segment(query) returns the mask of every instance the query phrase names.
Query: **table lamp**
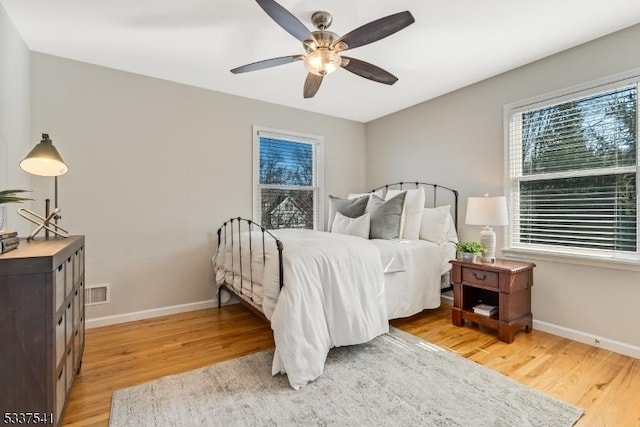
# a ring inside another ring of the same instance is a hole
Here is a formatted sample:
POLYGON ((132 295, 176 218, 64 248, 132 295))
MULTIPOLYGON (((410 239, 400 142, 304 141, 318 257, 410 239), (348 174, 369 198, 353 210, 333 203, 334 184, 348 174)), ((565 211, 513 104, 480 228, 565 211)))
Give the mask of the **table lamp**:
MULTIPOLYGON (((58 222, 60 209, 58 207, 58 176, 62 175, 68 172, 68 167, 53 144, 52 141, 47 133, 42 133, 42 139, 27 155, 20 163, 20 167, 28 173, 39 176, 54 176, 54 201, 53 218, 56 225, 58 222)), ((50 212, 49 199, 45 200, 45 218, 47 218, 44 225, 46 236, 47 238, 49 231, 53 231, 57 236, 57 233, 48 227, 50 212)), ((26 218, 33 222, 33 220, 26 218)))
POLYGON ((495 262, 496 235, 491 226, 502 226, 508 224, 508 216, 506 200, 505 196, 490 197, 486 195, 483 197, 468 197, 466 216, 466 224, 471 225, 483 225, 484 227, 480 234, 480 242, 484 247, 486 251, 483 255, 482 260, 489 262, 495 262))

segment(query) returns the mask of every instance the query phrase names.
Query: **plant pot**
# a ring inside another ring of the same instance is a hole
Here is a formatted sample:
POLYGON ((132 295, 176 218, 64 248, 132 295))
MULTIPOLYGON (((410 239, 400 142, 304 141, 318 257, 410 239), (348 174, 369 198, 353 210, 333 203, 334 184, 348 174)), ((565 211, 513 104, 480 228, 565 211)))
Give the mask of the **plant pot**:
POLYGON ((6 227, 5 226, 7 215, 7 207, 5 206, 0 205, 0 230, 2 230, 6 227))
POLYGON ((462 255, 462 260, 465 262, 475 262, 476 256, 474 253, 467 252, 463 252, 462 255))

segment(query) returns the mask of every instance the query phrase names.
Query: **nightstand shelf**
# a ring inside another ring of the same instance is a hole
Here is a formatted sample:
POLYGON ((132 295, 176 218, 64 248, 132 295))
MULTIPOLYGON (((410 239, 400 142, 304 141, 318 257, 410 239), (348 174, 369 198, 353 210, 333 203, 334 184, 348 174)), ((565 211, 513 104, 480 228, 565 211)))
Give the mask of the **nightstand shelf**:
POLYGON ((465 320, 498 330, 499 339, 510 344, 514 339, 515 333, 522 328, 528 333, 532 328, 531 297, 531 288, 533 284, 533 269, 536 264, 502 260, 498 260, 494 263, 475 263, 451 260, 454 291, 454 306, 452 310, 452 323, 457 326, 464 326, 465 320), (480 303, 496 306, 498 311, 490 317, 474 313, 473 307, 480 303))

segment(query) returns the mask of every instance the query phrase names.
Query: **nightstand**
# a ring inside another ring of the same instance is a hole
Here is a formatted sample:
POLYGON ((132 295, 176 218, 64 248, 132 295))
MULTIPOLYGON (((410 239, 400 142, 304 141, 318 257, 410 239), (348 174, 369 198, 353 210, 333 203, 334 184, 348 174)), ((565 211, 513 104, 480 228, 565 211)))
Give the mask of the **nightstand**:
POLYGON ((463 326, 466 320, 491 328, 496 329, 500 340, 509 343, 513 342, 515 334, 520 329, 530 332, 532 328, 531 297, 531 288, 533 284, 533 270, 535 264, 498 259, 495 263, 475 262, 467 262, 456 260, 451 260, 454 291, 454 305, 452 311, 452 323, 457 326, 463 326), (473 307, 481 303, 496 306, 498 311, 490 316, 474 313, 473 307))

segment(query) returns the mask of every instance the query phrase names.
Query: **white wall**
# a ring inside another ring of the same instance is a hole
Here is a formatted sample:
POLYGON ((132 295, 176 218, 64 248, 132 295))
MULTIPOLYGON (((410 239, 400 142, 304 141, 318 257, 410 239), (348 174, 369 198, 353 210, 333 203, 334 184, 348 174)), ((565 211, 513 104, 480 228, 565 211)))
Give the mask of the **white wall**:
MULTIPOLYGON (((4 8, 0 4, 0 190, 10 189, 31 189, 30 176, 19 168, 19 161, 27 154, 31 147, 29 123, 29 76, 30 54, 28 49, 5 12, 4 8)), ((13 204, 5 205, 8 213, 6 228, 19 231, 23 236, 29 229, 29 224, 15 213, 20 206, 29 207, 27 203, 23 205, 13 204)))
MULTIPOLYGON (((279 106, 33 52, 31 59, 31 130, 34 141, 43 130, 48 132, 71 170, 60 179, 61 224, 73 233, 87 235, 87 285, 108 282, 112 284, 112 304, 89 307, 88 319, 212 299, 214 294, 210 261, 215 243, 217 227, 231 216, 252 217, 252 125, 325 136, 326 194, 343 194, 365 188, 365 124, 279 106)), ((34 177, 39 207, 45 196, 52 197, 53 181, 34 177)))
MULTIPOLYGON (((367 183, 369 187, 397 180, 422 180, 444 184, 461 190, 460 233, 463 239, 477 240, 480 228, 463 225, 467 196, 480 196, 486 192, 494 195, 503 194, 503 105, 640 67, 640 24, 624 30, 440 97, 367 124, 367 183)), ((536 261, 533 307, 534 319, 634 346, 640 346, 640 316, 638 309, 640 298, 640 272, 572 265, 559 262, 536 261)))

